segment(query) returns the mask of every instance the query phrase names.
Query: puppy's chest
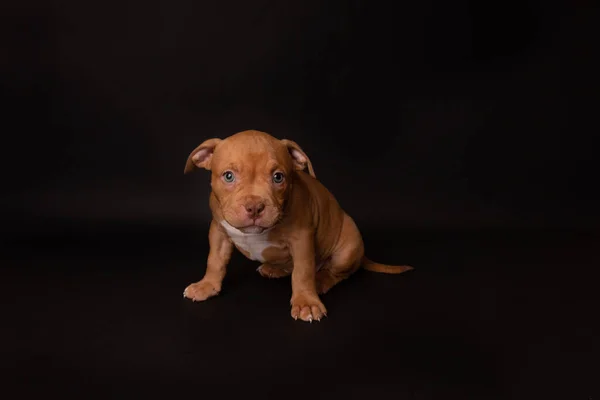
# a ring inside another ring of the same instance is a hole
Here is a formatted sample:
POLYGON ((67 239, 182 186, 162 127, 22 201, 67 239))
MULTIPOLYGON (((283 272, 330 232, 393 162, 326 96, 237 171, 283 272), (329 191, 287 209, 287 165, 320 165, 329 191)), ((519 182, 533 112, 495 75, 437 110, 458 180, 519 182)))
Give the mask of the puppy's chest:
POLYGON ((269 238, 269 231, 261 234, 246 234, 224 223, 223 225, 226 230, 228 235, 235 246, 248 258, 255 261, 264 262, 273 262, 288 257, 289 253, 283 244, 280 243, 269 238))

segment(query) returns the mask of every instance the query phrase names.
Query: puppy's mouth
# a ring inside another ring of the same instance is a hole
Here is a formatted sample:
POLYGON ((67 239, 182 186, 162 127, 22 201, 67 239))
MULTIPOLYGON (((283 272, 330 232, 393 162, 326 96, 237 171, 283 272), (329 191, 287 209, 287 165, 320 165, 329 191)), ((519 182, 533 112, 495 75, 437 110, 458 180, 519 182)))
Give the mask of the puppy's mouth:
POLYGON ((226 212, 231 210, 226 208, 223 212, 223 218, 226 223, 240 232, 247 234, 261 234, 273 228, 280 222, 283 215, 280 210, 272 209, 267 209, 264 214, 255 218, 249 218, 246 216, 242 216, 234 212, 226 212))
POLYGON ((240 228, 239 229, 240 231, 247 234, 259 234, 265 231, 267 228, 256 225, 252 225, 240 228))

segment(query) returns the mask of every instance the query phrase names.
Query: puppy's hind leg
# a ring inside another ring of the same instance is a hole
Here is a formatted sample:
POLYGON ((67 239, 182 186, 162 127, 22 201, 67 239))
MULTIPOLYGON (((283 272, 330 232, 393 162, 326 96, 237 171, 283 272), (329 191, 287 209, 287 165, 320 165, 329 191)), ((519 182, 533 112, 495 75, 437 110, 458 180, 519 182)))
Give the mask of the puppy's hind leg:
POLYGON ((318 293, 323 294, 327 292, 334 286, 341 281, 347 278, 353 273, 360 268, 362 258, 364 254, 364 245, 360 233, 353 220, 345 214, 339 241, 334 252, 330 258, 316 274, 316 284, 318 293))

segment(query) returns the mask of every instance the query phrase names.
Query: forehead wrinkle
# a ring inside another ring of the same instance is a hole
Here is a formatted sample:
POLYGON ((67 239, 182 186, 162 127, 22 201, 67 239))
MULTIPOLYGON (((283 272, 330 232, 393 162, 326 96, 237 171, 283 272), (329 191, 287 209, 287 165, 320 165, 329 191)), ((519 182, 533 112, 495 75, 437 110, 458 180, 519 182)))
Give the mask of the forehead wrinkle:
POLYGON ((249 169, 256 170, 263 168, 271 173, 276 166, 288 173, 291 168, 287 150, 282 148, 268 138, 260 136, 240 136, 225 139, 218 150, 214 161, 218 166, 223 165, 220 169, 235 168, 236 173, 253 176, 257 173, 256 171, 250 172, 249 169))
POLYGON ((268 152, 263 151, 259 152, 251 152, 247 153, 244 162, 244 164, 248 166, 248 173, 253 177, 262 175, 271 165, 274 161, 268 152))
POLYGON ((268 161, 266 165, 269 171, 270 172, 280 166, 280 163, 275 159, 271 159, 269 160, 268 161))
POLYGON ((240 168, 241 169, 236 163, 232 162, 228 162, 228 163, 224 165, 223 169, 228 170, 232 170, 236 172, 239 172, 240 168))

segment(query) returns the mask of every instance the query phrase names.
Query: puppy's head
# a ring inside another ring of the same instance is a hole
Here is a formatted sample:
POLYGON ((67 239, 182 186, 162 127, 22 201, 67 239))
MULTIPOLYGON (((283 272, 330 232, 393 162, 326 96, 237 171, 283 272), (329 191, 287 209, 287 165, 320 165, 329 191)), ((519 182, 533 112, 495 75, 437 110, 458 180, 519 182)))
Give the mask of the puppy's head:
POLYGON ((238 133, 222 140, 217 138, 208 139, 191 152, 188 158, 184 172, 188 173, 200 168, 211 171, 211 186, 222 216, 227 223, 245 233, 260 233, 278 223, 283 215, 283 210, 293 181, 294 171, 308 169, 311 176, 315 176, 310 160, 297 144, 289 140, 279 140, 265 133, 251 130, 238 133))

